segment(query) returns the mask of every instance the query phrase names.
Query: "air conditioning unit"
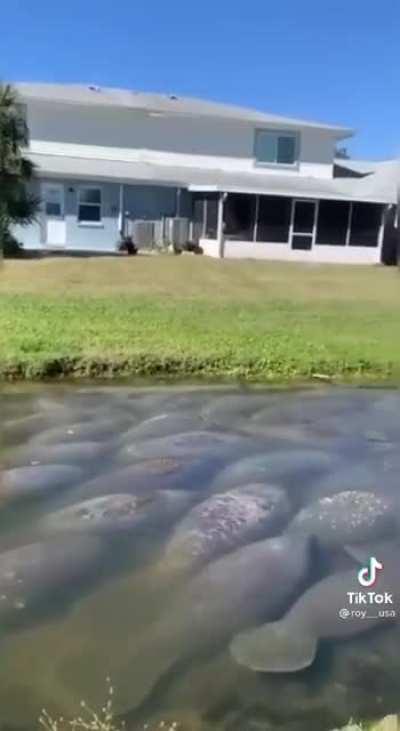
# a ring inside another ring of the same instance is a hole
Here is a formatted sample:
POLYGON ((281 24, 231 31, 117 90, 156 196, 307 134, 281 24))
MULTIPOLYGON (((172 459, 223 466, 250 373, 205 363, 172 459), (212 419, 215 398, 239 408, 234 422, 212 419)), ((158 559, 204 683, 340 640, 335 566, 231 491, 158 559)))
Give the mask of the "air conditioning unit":
POLYGON ((173 218, 168 216, 165 220, 165 226, 164 233, 166 241, 177 249, 182 249, 189 242, 190 234, 190 222, 188 218, 178 217, 173 218))
POLYGON ((154 244, 155 232, 155 226, 154 221, 142 220, 134 220, 132 223, 132 236, 134 244, 139 248, 152 248, 154 244))
POLYGON ((165 219, 163 219, 154 221, 154 245, 159 249, 164 248, 165 244, 165 219))

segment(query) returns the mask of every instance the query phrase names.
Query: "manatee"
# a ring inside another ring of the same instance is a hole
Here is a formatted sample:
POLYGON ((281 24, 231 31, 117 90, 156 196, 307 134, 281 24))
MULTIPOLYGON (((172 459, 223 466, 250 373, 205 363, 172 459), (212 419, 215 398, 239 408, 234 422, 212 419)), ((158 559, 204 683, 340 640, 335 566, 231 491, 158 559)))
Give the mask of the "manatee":
POLYGON ((219 458, 175 458, 164 457, 160 458, 146 459, 130 465, 105 472, 80 486, 79 493, 84 497, 91 497, 114 493, 126 493, 131 494, 150 493, 156 490, 186 490, 194 492, 208 488, 210 481, 221 464, 219 458))
POLYGON ((100 398, 100 393, 96 394, 94 390, 91 400, 84 398, 82 394, 79 394, 79 389, 68 387, 64 388, 60 383, 52 393, 41 395, 35 400, 35 407, 37 411, 49 414, 53 422, 61 424, 84 421, 89 420, 95 409, 96 412, 103 406, 100 398))
POLYGON ((213 489, 229 488, 252 482, 280 481, 298 484, 299 477, 306 477, 327 471, 337 464, 338 458, 320 450, 295 449, 280 449, 282 450, 248 456, 225 467, 216 477, 213 484, 213 489))
POLYGON ((165 490, 154 493, 150 496, 137 496, 125 494, 115 494, 102 496, 79 502, 68 506, 47 515, 41 520, 40 524, 47 533, 56 533, 65 532, 69 534, 74 532, 95 533, 110 533, 124 531, 130 531, 149 526, 156 521, 163 521, 168 518, 177 517, 189 506, 189 497, 182 492, 165 490))
POLYGON ((56 445, 72 443, 89 443, 102 442, 115 439, 121 430, 127 426, 133 420, 126 418, 121 418, 120 416, 115 419, 110 418, 106 419, 98 419, 94 418, 93 420, 74 423, 68 423, 47 429, 41 432, 31 439, 30 445, 35 446, 41 445, 45 446, 50 445, 56 445))
POLYGON ((51 465, 18 467, 0 472, 0 502, 5 500, 6 502, 28 497, 31 498, 40 497, 49 493, 74 486, 82 477, 82 471, 78 466, 53 464, 51 465))
POLYGON ((215 494, 193 508, 176 528, 167 544, 160 566, 168 571, 193 570, 242 545, 277 533, 285 523, 290 513, 290 506, 285 491, 274 485, 258 483, 243 486, 224 493, 215 494))
POLYGON ((106 438, 105 432, 106 428, 110 438, 119 429, 119 424, 125 428, 130 422, 126 417, 124 422, 119 422, 114 419, 114 427, 109 419, 101 419, 99 413, 91 414, 79 409, 73 409, 65 404, 58 404, 50 400, 49 404, 47 399, 38 399, 35 403, 35 412, 3 421, 0 427, 3 436, 8 443, 18 444, 29 439, 34 444, 48 444, 69 441, 91 440, 95 441, 106 438))
POLYGON ((371 407, 371 411, 374 411, 376 413, 381 413, 385 415, 394 416, 399 414, 400 410, 400 395, 398 391, 391 390, 390 392, 380 392, 376 400, 372 403, 371 407))
MULTIPOLYGON (((398 559, 399 545, 394 545, 383 550, 377 557, 385 566, 372 590, 383 595, 387 592, 393 598, 393 604, 358 605, 350 603, 349 592, 359 593, 361 587, 358 580, 359 567, 328 576, 307 590, 298 600, 281 620, 250 629, 236 636, 231 644, 231 653, 238 663, 255 671, 275 673, 294 672, 304 669, 312 664, 316 656, 319 640, 339 640, 349 638, 368 631, 380 625, 384 622, 393 620, 393 616, 383 617, 379 615, 379 610, 391 610, 398 614, 400 607, 400 563, 398 559)), ((365 550, 365 557, 370 554, 365 550)))
POLYGON ((13 466, 57 464, 92 462, 104 458, 107 454, 109 449, 99 442, 72 442, 74 443, 54 444, 36 446, 28 445, 17 450, 10 455, 9 459, 13 466))
MULTIPOLYGON (((100 411, 111 406, 120 408, 124 403, 128 394, 132 393, 132 388, 127 388, 113 385, 109 386, 101 386, 97 384, 93 386, 80 387, 75 384, 72 390, 68 385, 65 392, 61 391, 62 403, 72 408, 81 410, 82 409, 100 411)), ((56 389, 59 396, 61 386, 57 385, 56 389)))
POLYGON ((215 388, 211 389, 207 387, 197 388, 183 388, 179 387, 175 388, 170 386, 168 388, 166 397, 163 402, 162 407, 162 411, 183 411, 186 413, 196 413, 200 418, 204 419, 202 412, 203 408, 209 403, 215 399, 216 395, 215 388))
POLYGON ((252 390, 244 393, 229 393, 218 396, 210 401, 202 408, 201 413, 202 417, 208 422, 217 424, 226 427, 230 427, 233 423, 237 424, 239 420, 243 423, 251 417, 267 404, 276 402, 277 394, 266 394, 262 391, 256 391, 252 390))
POLYGON ((52 540, 25 545, 0 554, 0 629, 24 626, 43 614, 47 614, 50 609, 76 597, 78 589, 95 579, 101 565, 102 551, 101 544, 96 538, 76 537, 72 540, 52 540))
POLYGON ((130 402, 135 404, 136 410, 145 418, 155 413, 174 412, 196 413, 200 416, 201 408, 210 401, 215 399, 216 395, 216 389, 207 387, 186 387, 169 385, 165 388, 161 388, 157 386, 151 389, 131 391, 128 397, 130 402))
POLYGON ((281 394, 268 405, 257 412, 250 418, 246 429, 254 433, 267 435, 275 430, 277 434, 286 435, 290 439, 303 440, 310 439, 316 444, 320 441, 335 437, 354 434, 365 422, 363 415, 370 400, 370 396, 361 390, 330 389, 316 392, 312 390, 308 392, 281 394), (342 416, 351 412, 351 419, 346 419, 342 416))
POLYGON ((14 390, 10 391, 6 390, 6 392, 2 386, 0 394, 0 401, 2 420, 2 424, 7 421, 33 414, 35 411, 32 395, 27 391, 14 390))
POLYGON ((308 503, 319 498, 346 491, 375 491, 378 484, 381 485, 383 476, 382 469, 372 462, 354 463, 347 464, 334 471, 324 475, 313 484, 307 491, 307 495, 308 503))
POLYGON ((156 681, 179 661, 186 661, 196 653, 214 652, 221 647, 237 632, 263 618, 276 618, 287 608, 300 586, 309 567, 310 551, 310 539, 303 536, 286 535, 249 544, 207 565, 175 595, 170 605, 162 608, 162 618, 149 628, 148 635, 141 638, 132 637, 130 641, 132 652, 125 673, 132 676, 132 708, 141 703, 155 685, 156 681))
POLYGON ((382 489, 386 494, 391 496, 396 506, 396 512, 398 517, 399 525, 400 527, 400 511, 399 488, 400 462, 400 454, 394 452, 391 454, 386 454, 383 459, 383 468, 380 477, 382 489))
POLYGON ((209 431, 193 431, 137 442, 123 446, 119 453, 120 461, 130 461, 142 459, 169 457, 175 458, 226 454, 226 456, 253 448, 254 440, 248 437, 232 433, 225 433, 209 431))
POLYGON ((204 423, 201 418, 195 415, 182 414, 183 413, 162 413, 147 419, 132 427, 122 435, 121 441, 121 445, 128 445, 137 440, 141 440, 164 437, 169 435, 178 434, 204 427, 204 423))
POLYGON ((81 409, 71 409, 70 398, 71 391, 69 391, 67 396, 65 393, 59 401, 45 396, 41 396, 33 400, 30 405, 34 414, 46 420, 46 427, 50 428, 55 425, 65 424, 67 422, 76 421, 77 419, 75 415, 80 413, 81 409))
MULTIPOLYGON (((398 393, 392 392, 382 397, 372 404, 368 412, 368 420, 375 435, 380 439, 384 441, 389 441, 398 443, 400 439, 400 422, 399 418, 400 408, 400 399, 398 393)), ((368 430, 365 435, 368 436, 368 430)))
POLYGON ((289 530, 302 531, 316 537, 323 546, 334 548, 342 546, 347 543, 362 543, 387 537, 394 532, 396 526, 392 501, 384 496, 371 492, 352 490, 354 491, 344 491, 321 499, 311 503, 297 514, 289 526, 289 530))
POLYGON ((151 390, 133 389, 127 394, 125 404, 141 419, 147 418, 152 414, 164 412, 168 403, 170 404, 171 394, 169 389, 164 390, 157 387, 151 390))
POLYGON ((0 428, 1 441, 7 444, 20 444, 22 441, 30 438, 40 430, 48 426, 49 421, 47 416, 40 413, 35 413, 1 421, 0 428))
POLYGON ((251 434, 258 438, 262 438, 270 440, 279 440, 286 443, 289 448, 301 448, 304 444, 304 448, 308 448, 310 443, 317 448, 321 445, 316 444, 315 435, 306 427, 302 425, 276 425, 272 423, 260 424, 249 421, 241 426, 244 432, 251 434))
POLYGON ((337 390, 330 390, 316 391, 312 390, 299 392, 279 393, 252 417, 252 422, 262 424, 311 425, 321 421, 328 421, 347 412, 351 403, 352 414, 363 408, 366 400, 361 392, 337 390))

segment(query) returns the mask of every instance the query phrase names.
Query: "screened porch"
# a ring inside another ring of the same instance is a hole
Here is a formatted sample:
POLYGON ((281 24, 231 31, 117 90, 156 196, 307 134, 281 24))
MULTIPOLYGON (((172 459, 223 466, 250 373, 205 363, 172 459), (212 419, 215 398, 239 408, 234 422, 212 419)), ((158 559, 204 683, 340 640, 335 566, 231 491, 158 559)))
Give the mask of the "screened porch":
POLYGON ((338 200, 319 200, 271 195, 259 195, 233 192, 227 193, 193 193, 193 239, 200 243, 207 254, 225 256, 254 256, 259 258, 303 258, 308 252, 322 259, 379 261, 384 231, 386 205, 378 203, 338 200), (218 252, 212 245, 218 243, 218 252), (298 257, 295 252, 305 252, 298 257))

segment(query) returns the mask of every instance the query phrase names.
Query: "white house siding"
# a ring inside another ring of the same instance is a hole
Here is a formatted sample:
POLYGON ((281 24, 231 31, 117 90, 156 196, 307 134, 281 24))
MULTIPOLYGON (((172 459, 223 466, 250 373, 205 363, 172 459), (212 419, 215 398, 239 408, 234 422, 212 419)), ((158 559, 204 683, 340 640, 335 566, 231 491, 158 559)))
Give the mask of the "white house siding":
MULTIPOLYGON (((120 207, 120 184, 114 183, 98 182, 94 180, 70 179, 65 180, 42 178, 33 185, 31 191, 40 198, 42 185, 48 183, 62 184, 64 192, 65 247, 56 245, 50 240, 46 241, 46 218, 43 211, 39 216, 38 222, 26 227, 15 227, 14 234, 26 250, 34 250, 63 249, 67 251, 81 251, 105 253, 116 251, 119 235, 120 207), (100 224, 79 223, 78 218, 78 191, 81 186, 90 186, 99 187, 102 192, 102 219, 100 224)), ((165 215, 174 215, 176 209, 177 189, 160 186, 130 186, 124 185, 124 212, 135 218, 157 219, 165 215)))
MULTIPOLYGON (((224 244, 224 258, 292 261, 316 263, 379 264, 381 259, 381 252, 380 247, 370 247, 314 245, 310 251, 293 250, 288 243, 255 242, 226 240, 224 244)), ((203 250, 204 254, 215 258, 219 258, 219 244, 217 240, 201 239, 200 244, 203 250)))
MULTIPOLYGON (((117 245, 122 214, 135 218, 156 219, 177 214, 193 218, 195 233, 221 238, 223 218, 223 199, 220 194, 260 195, 296 198, 357 201, 392 205, 396 202, 394 179, 398 180, 398 171, 389 163, 380 166, 374 174, 358 180, 332 178, 335 142, 351 131, 316 127, 292 120, 263 119, 260 123, 237 114, 230 117, 207 116, 207 111, 193 111, 193 105, 152 107, 155 111, 118 105, 124 99, 131 103, 132 94, 117 93, 115 104, 111 91, 103 96, 109 106, 94 105, 85 95, 88 91, 70 90, 65 96, 44 90, 27 97, 27 119, 31 137, 30 152, 44 183, 62 183, 65 196, 64 220, 42 216, 38 224, 15 230, 26 248, 50 248, 57 243, 67 251, 113 252, 117 245), (256 129, 295 131, 299 136, 299 163, 294 166, 257 165, 253 154, 256 129), (78 222, 78 189, 84 184, 99 186, 102 191, 102 221, 91 224, 78 222), (215 196, 206 208, 208 212, 203 227, 192 211, 192 193, 215 196), (176 185, 183 187, 178 198, 176 185)), ((289 244, 253 242, 229 239, 225 241, 225 257, 329 262, 376 263, 380 261, 382 238, 378 247, 314 245, 310 251, 293 250, 289 244)), ((280 239, 278 229, 255 226, 248 236, 280 239)), ((219 256, 221 241, 201 239, 205 255, 219 256)), ((226 233, 246 238, 246 226, 239 226, 236 232, 226 228, 226 233)), ((334 236, 331 229, 317 240, 325 241, 334 236)), ((37 183, 34 192, 41 193, 37 183)))
POLYGON ((67 180, 65 184, 66 230, 66 248, 71 248, 87 251, 116 251, 119 236, 118 229, 119 203, 119 186, 112 183, 98 183, 91 181, 67 180), (102 194, 102 217, 101 224, 82 224, 78 222, 77 211, 77 204, 79 187, 83 185, 91 185, 101 188, 102 194))
MULTIPOLYGON (((31 148, 34 153, 61 154, 78 157, 132 161, 143 160, 155 163, 242 172, 255 172, 259 174, 282 174, 282 166, 256 166, 254 160, 254 135, 256 127, 253 123, 202 118, 171 116, 152 116, 140 110, 98 108, 94 109, 67 104, 30 101, 28 111, 28 123, 31 133, 31 148)), ((331 132, 305 128, 301 131, 300 162, 298 167, 284 169, 286 174, 328 178, 332 178, 335 140, 331 132)))

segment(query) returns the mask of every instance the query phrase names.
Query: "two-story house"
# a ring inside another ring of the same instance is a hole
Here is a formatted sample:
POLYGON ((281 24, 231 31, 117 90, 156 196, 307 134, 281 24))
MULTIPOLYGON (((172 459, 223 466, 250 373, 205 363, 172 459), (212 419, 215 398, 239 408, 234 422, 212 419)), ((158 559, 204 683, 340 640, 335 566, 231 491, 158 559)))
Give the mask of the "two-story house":
POLYGON ((16 232, 26 249, 113 252, 128 220, 162 221, 166 217, 187 217, 190 221, 190 238, 201 245, 205 254, 218 257, 238 257, 330 262, 380 263, 386 234, 393 224, 400 168, 396 162, 381 163, 371 171, 359 172, 344 162, 335 165, 336 145, 353 134, 350 129, 267 114, 238 107, 193 99, 87 86, 16 83, 16 87, 25 106, 31 139, 28 153, 37 166, 36 192, 42 200, 42 213, 37 223, 16 232))

